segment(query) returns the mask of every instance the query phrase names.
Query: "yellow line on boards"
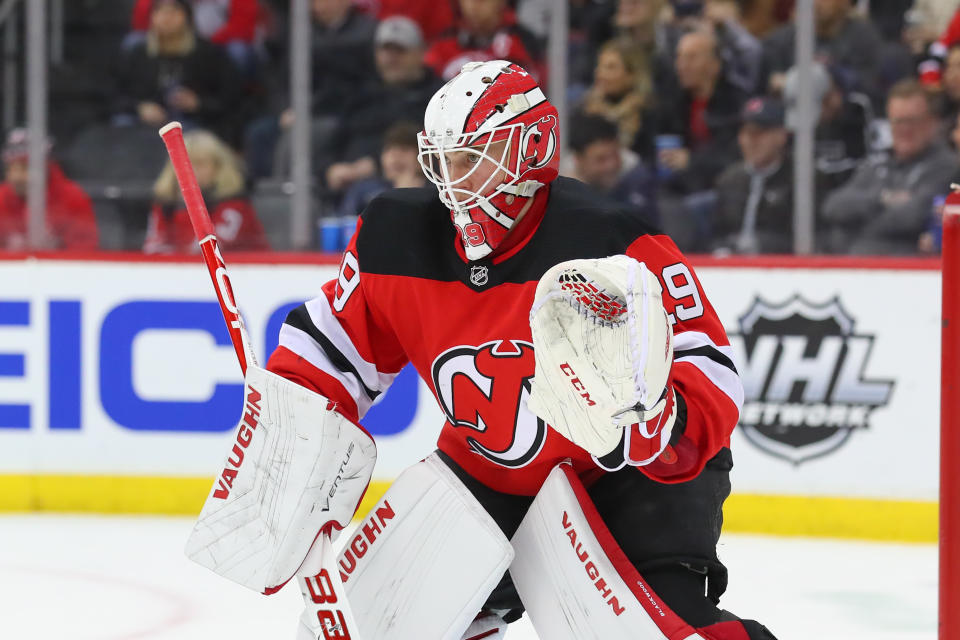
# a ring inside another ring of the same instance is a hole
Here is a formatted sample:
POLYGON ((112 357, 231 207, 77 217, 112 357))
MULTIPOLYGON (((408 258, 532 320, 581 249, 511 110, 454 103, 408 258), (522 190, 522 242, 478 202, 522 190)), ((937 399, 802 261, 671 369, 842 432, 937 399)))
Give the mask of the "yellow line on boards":
MULTIPOLYGON (((213 478, 197 477, 78 475, 0 475, 0 512, 78 512, 124 514, 197 515, 212 487, 213 478)), ((386 491, 390 481, 372 481, 357 512, 364 515, 386 491)))
MULTIPOLYGON (((852 498, 733 494, 724 506, 724 531, 730 532, 798 536, 828 537, 913 542, 933 542, 937 540, 938 504, 933 502, 852 498)), ((213 478, 191 477, 57 475, 0 475, 0 512, 86 512, 90 513, 190 515, 198 514, 212 485, 213 478)), ((390 481, 378 480, 372 482, 358 509, 358 517, 364 516, 388 488, 390 481)))
POLYGON ((724 531, 733 532, 796 536, 828 537, 908 542, 936 542, 938 538, 938 502, 853 498, 789 496, 773 495, 733 494, 729 497, 724 506, 724 531))

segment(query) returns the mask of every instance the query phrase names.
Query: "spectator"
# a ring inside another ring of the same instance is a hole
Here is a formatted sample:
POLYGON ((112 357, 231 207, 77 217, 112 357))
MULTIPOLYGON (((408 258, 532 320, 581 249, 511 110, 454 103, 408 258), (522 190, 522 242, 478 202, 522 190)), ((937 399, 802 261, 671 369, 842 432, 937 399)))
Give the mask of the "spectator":
POLYGON ((660 213, 664 228, 685 250, 703 250, 709 234, 709 223, 715 198, 713 188, 717 175, 737 159, 736 128, 745 95, 725 78, 713 30, 703 28, 684 35, 678 45, 676 61, 677 83, 676 95, 667 95, 660 105, 656 141, 657 150, 656 161, 660 178, 660 213))
MULTIPOLYGON (((376 20, 358 10, 350 0, 312 0, 311 11, 313 21, 311 127, 313 141, 322 140, 339 126, 338 117, 342 109, 344 98, 368 81, 374 70, 372 44, 377 24, 376 20)), ((294 112, 284 100, 284 106, 273 114, 258 118, 246 129, 244 149, 251 178, 258 179, 272 175, 281 176, 287 171, 289 151, 289 133, 294 121, 294 112)), ((285 82, 275 90, 284 96, 289 93, 285 82)))
MULTIPOLYGON (((592 83, 601 47, 613 39, 626 43, 625 48, 632 51, 631 56, 644 63, 638 74, 647 76, 653 88, 661 86, 672 73, 672 54, 679 34, 673 25, 662 20, 667 2, 663 0, 617 0, 609 3, 587 3, 575 20, 584 21, 582 38, 586 41, 571 52, 571 69, 575 102, 579 100, 587 87, 592 83)), ((576 35, 577 24, 571 24, 572 34, 576 35)))
MULTIPOLYGON (((960 171, 954 177, 949 185, 945 185, 941 191, 934 199, 927 228, 920 236, 918 242, 918 251, 922 254, 937 254, 941 252, 942 246, 943 207, 946 196, 950 194, 953 189, 953 185, 960 182, 960 171)), ((960 151, 960 112, 954 118, 953 126, 949 133, 949 137, 955 152, 960 151)))
POLYGON ((617 0, 615 13, 612 20, 612 24, 615 29, 615 35, 623 37, 650 50, 666 55, 668 51, 664 48, 666 46, 665 35, 662 31, 663 23, 660 19, 666 4, 665 0, 617 0))
POLYGON ((749 32, 759 39, 765 38, 775 29, 791 20, 794 7, 795 0, 742 0, 741 4, 742 22, 749 32))
POLYGON ((761 90, 760 79, 762 60, 762 46, 759 40, 742 25, 742 2, 735 0, 706 0, 704 7, 704 16, 715 29, 726 75, 730 83, 751 95, 761 90))
POLYGON ((542 76, 540 49, 535 37, 527 30, 517 24, 514 10, 509 7, 507 0, 459 0, 460 18, 456 26, 436 39, 426 52, 426 62, 436 74, 446 80, 452 79, 466 62, 503 59, 519 64, 533 75, 542 76))
POLYGON ((960 41, 950 46, 945 57, 942 78, 942 98, 941 119, 943 123, 942 129, 944 133, 949 133, 953 130, 957 116, 960 111, 960 41))
POLYGON ((368 78, 373 71, 372 43, 377 24, 376 20, 358 10, 350 0, 312 0, 312 15, 314 23, 312 45, 313 78, 312 82, 314 114, 335 114, 341 106, 343 97, 368 78))
MULTIPOLYGON (((871 148, 869 124, 873 121, 871 104, 868 98, 862 94, 853 94, 847 90, 842 72, 835 67, 829 69, 815 61, 811 67, 815 122, 814 151, 816 168, 823 174, 824 186, 828 189, 836 188, 846 182, 871 148)), ((791 67, 785 76, 784 99, 786 106, 786 124, 791 130, 796 127, 798 92, 798 72, 796 67, 791 67)))
POLYGON ((423 62, 424 43, 418 26, 411 19, 401 16, 394 16, 383 21, 378 27, 375 39, 376 75, 364 85, 355 89, 349 97, 345 97, 343 111, 339 119, 340 125, 320 144, 318 166, 330 190, 341 193, 352 183, 373 176, 376 172, 376 160, 381 150, 380 146, 386 130, 396 121, 420 121, 431 97, 443 84, 423 62))
POLYGON ((724 78, 715 37, 711 31, 702 29, 684 35, 678 46, 675 66, 680 93, 674 100, 666 99, 661 106, 658 133, 680 134, 684 142, 680 148, 659 150, 657 161, 668 168, 671 174, 669 182, 675 189, 687 192, 712 186, 714 179, 736 156, 735 127, 746 96, 724 78))
MULTIPOLYGON (((192 4, 195 30, 198 36, 224 48, 239 68, 245 70, 250 69, 255 65, 257 29, 260 11, 257 0, 190 0, 192 4)), ((153 0, 136 0, 132 14, 131 23, 132 31, 124 41, 125 47, 131 47, 145 39, 150 26, 150 18, 153 0)))
POLYGON ((453 0, 377 0, 377 18, 381 21, 387 18, 398 15, 410 18, 416 22, 420 28, 426 41, 430 42, 449 29, 453 27, 454 21, 453 0))
POLYGON ((955 12, 957 3, 952 0, 915 0, 911 8, 903 14, 903 27, 900 38, 907 48, 910 54, 916 58, 922 58, 932 43, 937 41, 945 26, 949 24, 955 12))
POLYGON ((344 217, 357 216, 378 195, 388 188, 413 188, 425 186, 426 180, 419 163, 417 136, 421 129, 420 125, 409 122, 401 121, 391 126, 384 135, 379 160, 380 170, 377 175, 356 182, 348 188, 340 204, 336 217, 344 217))
POLYGON ((615 39, 604 44, 599 53, 595 70, 593 84, 584 97, 581 109, 584 113, 602 116, 616 124, 619 142, 626 147, 633 147, 641 130, 641 125, 648 114, 652 83, 649 60, 643 50, 624 39, 615 39))
MULTIPOLYGON (((933 89, 939 88, 941 80, 942 66, 949 48, 960 41, 960 8, 954 8, 952 16, 944 29, 942 24, 938 24, 933 27, 940 31, 939 37, 929 44, 925 55, 919 55, 920 61, 917 68, 917 72, 923 84, 933 89)), ((914 44, 914 48, 922 47, 925 42, 921 39, 926 36, 914 34, 917 40, 914 44)))
POLYGON ((0 250, 15 251, 28 249, 93 250, 98 249, 98 233, 94 211, 90 198, 78 185, 67 178, 57 163, 47 156, 47 181, 45 222, 46 226, 45 235, 39 246, 29 247, 27 236, 28 223, 27 194, 29 176, 28 161, 29 138, 27 130, 18 128, 11 131, 3 147, 2 155, 5 171, 5 180, 0 186, 0 250))
MULTIPOLYGON (((827 65, 836 65, 849 74, 852 80, 852 89, 865 93, 878 105, 882 95, 878 77, 882 43, 879 33, 869 20, 857 16, 853 11, 850 0, 814 0, 815 54, 818 60, 827 65)), ((767 88, 778 95, 783 89, 786 71, 794 64, 796 25, 791 22, 775 31, 763 42, 766 67, 767 88)))
POLYGON ((623 147, 619 141, 617 127, 607 119, 596 115, 581 115, 572 120, 570 144, 573 153, 574 168, 572 176, 586 183, 602 194, 626 206, 636 210, 638 214, 655 226, 659 224, 656 206, 654 178, 650 170, 644 166, 637 154, 623 147))
POLYGON ((192 5, 186 0, 152 0, 149 26, 146 41, 121 54, 116 79, 115 113, 122 116, 115 122, 126 123, 131 117, 150 127, 156 127, 170 120, 179 120, 187 127, 210 128, 233 142, 240 124, 236 119, 241 93, 240 81, 235 66, 219 47, 195 36, 192 19, 192 5))
POLYGON ((892 150, 887 156, 871 158, 859 168, 845 185, 828 196, 823 206, 823 218, 829 226, 829 249, 858 254, 916 254, 919 235, 925 230, 934 196, 944 193, 957 170, 957 163, 953 153, 939 139, 938 123, 932 98, 920 83, 913 80, 904 80, 893 86, 887 99, 887 113, 892 133, 892 150))
POLYGON ((778 99, 769 97, 754 97, 744 105, 738 139, 742 160, 722 173, 717 181, 717 208, 713 223, 713 250, 718 253, 756 254, 761 253, 791 253, 793 249, 793 170, 789 147, 789 134, 785 124, 784 108, 778 99))
MULTIPOLYGON (((184 141, 212 220, 221 247, 237 250, 268 250, 269 246, 262 226, 245 192, 245 181, 236 155, 225 143, 209 132, 195 130, 184 135, 184 141)), ((199 248, 172 166, 168 161, 154 185, 155 202, 151 211, 143 249, 145 253, 197 253, 199 248)))

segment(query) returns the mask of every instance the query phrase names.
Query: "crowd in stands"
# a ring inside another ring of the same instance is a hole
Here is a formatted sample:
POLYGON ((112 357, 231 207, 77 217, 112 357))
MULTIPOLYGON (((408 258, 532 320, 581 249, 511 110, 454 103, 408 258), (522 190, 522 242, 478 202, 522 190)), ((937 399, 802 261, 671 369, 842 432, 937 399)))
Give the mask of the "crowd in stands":
MULTIPOLYGON (((222 245, 237 250, 285 249, 284 233, 276 228, 287 215, 293 114, 289 102, 289 0, 89 0, 65 4, 64 58, 51 64, 45 249, 141 249, 148 253, 196 251, 181 198, 155 129, 172 119, 183 122, 189 151, 222 245)), ((568 0, 570 12, 566 100, 571 109, 563 135, 570 149, 561 169, 670 234, 684 251, 719 255, 793 252, 793 131, 796 126, 799 76, 795 61, 794 0, 568 0)), ((960 181, 960 0, 814 0, 815 60, 813 66, 815 251, 834 254, 921 255, 939 252, 939 209, 952 181, 960 181)), ((520 64, 547 86, 546 40, 552 0, 310 0, 312 91, 309 122, 314 187, 315 249, 337 251, 343 244, 342 221, 349 225, 371 199, 386 188, 424 186, 415 143, 426 104, 435 91, 468 61, 505 58, 520 64)), ((2 152, 5 174, 0 190, 0 251, 26 248, 27 136, 22 126, 7 133, 2 152)))

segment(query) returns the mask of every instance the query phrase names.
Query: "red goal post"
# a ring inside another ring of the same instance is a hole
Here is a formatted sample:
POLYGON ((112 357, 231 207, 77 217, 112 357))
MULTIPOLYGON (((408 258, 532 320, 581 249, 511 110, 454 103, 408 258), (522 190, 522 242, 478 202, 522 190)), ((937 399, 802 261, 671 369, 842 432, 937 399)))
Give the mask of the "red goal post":
POLYGON ((943 210, 942 267, 941 397, 939 525, 939 640, 960 640, 960 190, 953 184, 954 191, 947 197, 943 210))

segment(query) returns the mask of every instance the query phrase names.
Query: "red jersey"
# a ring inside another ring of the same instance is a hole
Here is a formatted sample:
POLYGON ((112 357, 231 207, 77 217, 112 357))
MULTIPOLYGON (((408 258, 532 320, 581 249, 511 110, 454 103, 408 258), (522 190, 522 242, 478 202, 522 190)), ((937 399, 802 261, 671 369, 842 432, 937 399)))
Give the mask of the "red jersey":
POLYGON ((507 10, 504 14, 504 19, 494 35, 489 38, 480 38, 473 35, 463 26, 451 29, 437 37, 425 53, 424 62, 443 80, 450 80, 460 72, 463 65, 469 62, 503 59, 516 63, 528 71, 536 78, 544 77, 543 69, 531 50, 533 36, 517 24, 513 10, 507 10))
POLYGON ((454 25, 454 12, 450 0, 386 0, 372 0, 364 3, 356 2, 356 6, 363 6, 376 15, 380 21, 392 16, 401 15, 411 18, 420 26, 425 40, 429 42, 454 25))
MULTIPOLYGON (((260 11, 257 0, 201 0, 192 2, 193 5, 207 4, 212 6, 208 9, 201 9, 205 15, 215 16, 203 20, 204 24, 216 25, 215 29, 209 32, 199 29, 200 35, 217 44, 223 44, 235 40, 251 43, 255 40, 260 11)), ((131 17, 131 26, 134 31, 147 31, 150 26, 150 16, 154 0, 136 0, 131 17)))
POLYGON ((643 262, 663 279, 664 303, 674 322, 674 385, 687 410, 678 414, 670 453, 638 471, 666 483, 691 480, 722 447, 729 446, 729 436, 737 422, 743 394, 725 332, 693 272, 671 240, 649 229, 641 218, 596 195, 579 181, 560 177, 551 184, 546 208, 539 224, 513 248, 500 256, 470 262, 464 260, 456 230, 433 188, 390 190, 373 201, 367 208, 344 255, 339 276, 325 285, 321 295, 291 312, 281 330, 279 344, 267 368, 333 399, 348 418, 357 421, 409 360, 433 392, 446 417, 437 446, 474 477, 496 491, 533 496, 555 464, 569 458, 579 474, 600 472, 590 454, 559 435, 527 408, 531 380, 536 370, 528 315, 539 278, 554 264, 576 258, 596 258, 625 253, 643 262))
MULTIPOLYGON (((210 213, 220 247, 243 251, 257 251, 270 249, 264 230, 250 202, 245 197, 234 197, 215 203, 209 203, 210 213)), ((155 203, 151 211, 143 250, 147 253, 199 253, 199 247, 186 208, 182 205, 174 211, 170 211, 163 205, 155 203)))
MULTIPOLYGON (((46 227, 55 244, 54 248, 64 250, 96 250, 98 246, 98 229, 91 199, 80 186, 68 179, 56 163, 48 162, 48 179, 46 199, 46 227)), ((27 199, 20 196, 8 182, 0 185, 0 250, 6 245, 10 237, 16 235, 27 236, 27 199)))

